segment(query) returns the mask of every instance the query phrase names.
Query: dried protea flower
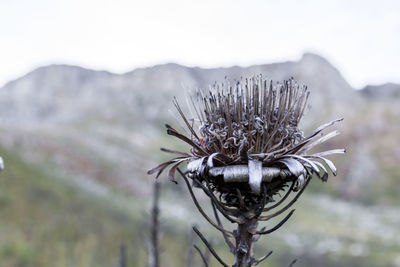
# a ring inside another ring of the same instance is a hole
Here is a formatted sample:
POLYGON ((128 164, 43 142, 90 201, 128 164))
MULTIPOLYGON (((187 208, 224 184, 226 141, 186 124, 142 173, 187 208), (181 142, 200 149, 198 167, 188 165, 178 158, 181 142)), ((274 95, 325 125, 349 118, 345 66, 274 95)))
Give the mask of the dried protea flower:
MULTIPOLYGON (((252 251, 252 243, 242 236, 248 234, 264 234, 269 231, 258 232, 254 229, 258 221, 263 221, 280 214, 296 201, 314 174, 323 181, 328 180, 328 169, 336 176, 336 167, 325 156, 344 153, 345 149, 338 149, 309 153, 312 148, 339 134, 337 130, 324 135, 323 130, 343 119, 338 119, 322 125, 305 137, 299 127, 299 123, 305 111, 309 94, 307 87, 298 85, 293 79, 275 84, 259 75, 250 79, 241 80, 232 86, 226 81, 221 84, 216 84, 208 89, 198 89, 189 96, 189 107, 191 116, 185 114, 175 98, 173 102, 182 120, 187 135, 183 135, 167 124, 167 133, 176 137, 190 145, 190 153, 183 152, 162 148, 163 151, 175 154, 178 156, 149 171, 149 175, 158 171, 157 177, 171 165, 168 176, 174 182, 175 173, 178 169, 186 183, 197 206, 206 219, 224 234, 225 240, 229 239, 229 234, 219 223, 215 224, 203 212, 194 197, 186 175, 192 180, 193 186, 200 187, 211 199, 214 207, 229 220, 247 228, 236 231, 236 250, 242 241, 252 251), (262 212, 278 207, 292 191, 300 191, 289 206, 269 216, 261 216, 262 212), (269 203, 275 201, 274 196, 281 191, 285 191, 291 182, 290 187, 280 201, 270 207, 264 207, 269 203), (188 162, 186 174, 182 173, 177 167, 184 162, 188 162)), ((241 258, 235 253, 235 262, 243 261, 250 265, 233 265, 236 266, 250 266, 257 262, 250 253, 241 258)), ((292 212, 282 221, 285 222, 290 216, 292 212)), ((227 241, 232 251, 232 245, 227 241)))
POLYGON ((325 156, 337 153, 344 153, 343 149, 332 150, 311 154, 307 153, 311 148, 337 135, 339 131, 334 131, 321 137, 323 130, 341 119, 335 120, 319 127, 306 138, 298 126, 306 108, 309 92, 305 86, 301 87, 292 79, 276 84, 259 76, 250 79, 246 79, 236 83, 233 87, 227 82, 223 84, 216 84, 208 90, 199 89, 190 96, 190 104, 191 114, 197 114, 193 119, 184 114, 176 99, 173 102, 185 125, 190 136, 184 136, 167 124, 167 133, 177 137, 191 146, 191 154, 165 149, 161 150, 179 155, 180 156, 164 163, 153 169, 148 173, 158 172, 158 177, 165 168, 173 164, 169 173, 169 178, 174 182, 174 175, 177 168, 183 162, 189 162, 187 169, 192 177, 203 183, 206 176, 213 189, 220 193, 228 205, 236 206, 240 203, 237 198, 237 189, 245 198, 245 202, 255 203, 259 200, 262 186, 266 185, 267 194, 271 197, 283 187, 289 181, 296 179, 295 190, 299 190, 314 172, 323 181, 327 181, 328 175, 327 167, 336 176, 336 167, 325 156))

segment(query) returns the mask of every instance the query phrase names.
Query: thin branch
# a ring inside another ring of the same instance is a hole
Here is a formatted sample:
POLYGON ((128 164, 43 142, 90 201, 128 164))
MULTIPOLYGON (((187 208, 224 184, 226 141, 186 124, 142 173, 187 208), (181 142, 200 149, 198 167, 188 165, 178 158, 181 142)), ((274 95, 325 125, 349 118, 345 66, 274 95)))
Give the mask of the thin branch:
MULTIPOLYGON (((214 194, 212 194, 212 196, 215 200, 217 204, 218 203, 221 207, 232 215, 233 215, 237 214, 238 210, 239 209, 233 208, 231 208, 223 204, 222 202, 218 201, 214 194)), ((208 189, 208 191, 212 192, 211 187, 210 189, 210 184, 209 180, 205 177, 206 184, 208 189)))
MULTIPOLYGON (((226 234, 222 233, 225 240, 225 241, 230 249, 231 253, 234 254, 235 248, 234 244, 233 243, 226 234)), ((211 202, 215 217, 219 226, 222 227, 222 224, 219 217, 217 210, 212 200, 211 202)))
POLYGON ((240 221, 236 219, 229 216, 228 212, 231 213, 231 211, 230 211, 223 206, 216 198, 214 194, 201 183, 196 180, 193 179, 193 180, 196 184, 197 185, 201 187, 202 189, 210 198, 214 203, 216 206, 216 207, 226 219, 233 223, 241 223, 240 221))
POLYGON ((203 242, 209 250, 214 257, 216 258, 219 263, 225 267, 228 267, 228 265, 220 258, 212 247, 206 239, 196 227, 194 225, 193 229, 203 242))
POLYGON ((279 215, 285 211, 293 205, 304 191, 305 189, 309 183, 311 179, 311 176, 306 182, 303 187, 291 201, 284 207, 280 210, 270 215, 266 216, 261 216, 259 220, 262 221, 266 221, 278 215, 279 215))
POLYGON ((119 265, 117 266, 122 267, 126 267, 127 265, 126 248, 125 244, 123 244, 120 246, 120 250, 119 265))
POLYGON ((288 196, 289 196, 291 192, 294 187, 295 183, 295 181, 293 181, 291 186, 284 196, 284 197, 280 199, 277 203, 269 207, 267 207, 262 211, 265 212, 271 210, 277 207, 285 201, 288 196))
POLYGON ((256 212, 255 217, 256 218, 258 218, 261 214, 263 212, 264 206, 265 206, 267 202, 267 198, 269 197, 267 194, 267 190, 265 184, 263 187, 263 195, 262 202, 259 207, 255 212, 256 212))
POLYGON ((196 250, 197 250, 201 257, 205 266, 206 267, 208 267, 208 263, 207 260, 201 251, 200 248, 195 245, 193 245, 196 250))
POLYGON ((208 222, 217 229, 222 232, 229 235, 230 236, 234 237, 233 233, 224 229, 216 224, 217 223, 213 222, 203 210, 198 202, 196 198, 189 182, 187 178, 178 167, 178 171, 185 181, 193 201, 199 211, 208 222))
MULTIPOLYGON (((253 237, 253 243, 259 242, 257 241, 260 239, 261 235, 254 234, 253 237)), ((262 227, 260 230, 260 232, 264 231, 266 228, 267 227, 262 227)))
POLYGON ((273 252, 272 250, 270 251, 265 255, 264 256, 254 260, 254 264, 255 266, 257 265, 269 257, 273 252))
POLYGON ((188 236, 188 247, 186 255, 186 267, 191 267, 194 265, 192 264, 193 258, 193 254, 194 254, 193 250, 193 246, 195 241, 194 241, 196 237, 194 232, 192 228, 193 225, 189 227, 188 236))
POLYGON ((275 231, 281 227, 292 215, 294 213, 295 209, 293 209, 287 216, 274 227, 268 230, 264 231, 260 231, 255 234, 257 234, 262 235, 271 233, 275 231))
POLYGON ((293 267, 294 265, 297 261, 297 259, 294 260, 290 263, 289 267, 293 267))
POLYGON ((148 266, 151 267, 158 267, 159 265, 159 246, 158 242, 159 230, 159 205, 160 185, 160 181, 159 183, 156 179, 154 182, 153 191, 153 204, 151 212, 151 227, 150 225, 151 233, 151 237, 148 243, 149 247, 149 259, 148 266))

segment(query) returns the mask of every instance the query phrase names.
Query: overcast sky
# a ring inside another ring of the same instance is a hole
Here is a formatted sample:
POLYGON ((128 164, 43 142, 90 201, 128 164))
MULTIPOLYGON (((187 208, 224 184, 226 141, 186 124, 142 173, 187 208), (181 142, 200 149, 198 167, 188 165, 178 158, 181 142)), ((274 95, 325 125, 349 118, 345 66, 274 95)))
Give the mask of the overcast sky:
POLYGON ((73 64, 96 69, 103 69, 119 73, 128 71, 134 68, 169 62, 175 62, 191 66, 209 67, 268 63, 286 60, 298 60, 304 52, 315 52, 325 57, 339 69, 352 86, 359 88, 367 84, 376 84, 388 82, 400 82, 400 1, 358 1, 344 0, 330 1, 312 0, 299 1, 203 0, 199 1, 179 0, 161 1, 149 0, 138 1, 128 0, 62 0, 0 0, 0 86, 9 80, 14 79, 39 66, 56 63, 73 64))

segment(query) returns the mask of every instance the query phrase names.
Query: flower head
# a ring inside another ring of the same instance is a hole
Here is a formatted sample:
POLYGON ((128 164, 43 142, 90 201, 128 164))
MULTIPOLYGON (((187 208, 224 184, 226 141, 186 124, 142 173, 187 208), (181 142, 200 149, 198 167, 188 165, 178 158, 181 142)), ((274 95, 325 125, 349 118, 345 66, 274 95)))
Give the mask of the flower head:
POLYGON ((188 136, 183 135, 167 124, 167 133, 176 137, 189 144, 191 148, 190 153, 175 151, 168 149, 161 149, 179 156, 163 163, 148 172, 150 173, 158 172, 157 176, 170 165, 169 178, 174 181, 174 174, 179 165, 184 162, 189 162, 187 169, 196 186, 205 183, 213 190, 220 193, 228 204, 233 206, 238 205, 237 191, 248 203, 256 203, 261 200, 260 195, 267 194, 272 197, 276 193, 284 188, 289 181, 295 181, 297 190, 301 188, 314 173, 325 182, 328 176, 328 168, 336 176, 336 167, 325 156, 337 153, 344 153, 344 149, 339 149, 316 153, 308 154, 310 149, 338 134, 338 130, 325 135, 320 132, 341 119, 330 122, 319 127, 306 137, 299 128, 299 123, 306 109, 309 92, 306 86, 300 86, 292 79, 277 84, 260 76, 251 78, 239 81, 232 86, 227 82, 215 85, 206 90, 198 89, 189 98, 190 117, 183 112, 175 97, 173 102, 184 123, 188 136))

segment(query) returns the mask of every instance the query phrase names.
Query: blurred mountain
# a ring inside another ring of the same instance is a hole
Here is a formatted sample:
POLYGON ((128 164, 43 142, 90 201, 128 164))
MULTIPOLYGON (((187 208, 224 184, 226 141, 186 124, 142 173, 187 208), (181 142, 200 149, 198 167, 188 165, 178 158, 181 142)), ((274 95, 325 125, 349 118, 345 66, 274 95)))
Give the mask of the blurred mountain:
POLYGON ((387 84, 379 85, 370 85, 363 88, 360 92, 363 96, 367 98, 378 99, 384 99, 388 100, 398 98, 400 97, 400 84, 390 83, 385 83, 387 84))
MULTIPOLYGON (((188 67, 172 63, 146 68, 141 68, 122 74, 91 70, 75 66, 53 65, 38 68, 20 78, 10 82, 0 89, 0 146, 22 158, 24 162, 35 165, 56 177, 63 177, 85 191, 100 196, 114 192, 128 192, 137 199, 149 196, 151 179, 144 172, 168 156, 159 153, 159 147, 187 148, 166 135, 163 128, 165 122, 176 124, 168 111, 172 108, 171 97, 176 96, 185 105, 184 93, 188 89, 207 86, 226 77, 232 83, 237 79, 261 74, 276 81, 280 81, 293 77, 301 84, 305 84, 311 89, 310 108, 306 113, 304 127, 306 133, 322 123, 341 117, 346 118, 339 128, 344 133, 326 145, 330 147, 346 147, 348 153, 343 157, 335 157, 339 172, 338 177, 331 177, 327 185, 314 180, 308 191, 309 195, 302 209, 308 211, 316 209, 316 213, 301 219, 286 237, 292 240, 294 232, 303 233, 310 237, 305 242, 311 246, 327 234, 327 229, 313 227, 320 216, 337 219, 343 215, 343 225, 347 225, 344 220, 351 216, 353 208, 358 208, 360 217, 378 221, 377 225, 390 230, 390 238, 396 238, 397 231, 368 214, 370 209, 393 211, 400 203, 398 188, 400 149, 398 144, 400 108, 399 85, 368 86, 361 90, 355 90, 347 83, 338 70, 325 59, 315 54, 304 54, 300 60, 287 62, 252 66, 205 69, 196 67, 188 67), (333 199, 327 201, 316 193, 324 192, 333 199), (316 208, 317 203, 324 203, 325 207, 316 208)), ((309 256, 310 266, 337 266, 334 259, 339 253, 341 258, 345 254, 351 258, 352 266, 366 266, 353 258, 363 255, 363 262, 371 263, 367 249, 385 248, 388 242, 384 233, 369 225, 360 225, 355 217, 353 229, 362 229, 363 233, 353 239, 345 234, 350 230, 342 228, 329 229, 336 246, 321 247, 321 253, 334 253, 330 265, 315 258, 313 252, 300 252, 304 259, 309 256), (347 255, 349 244, 356 244, 366 250, 347 255), (338 252, 337 242, 343 244, 343 251, 338 252)), ((385 221, 397 223, 398 218, 386 212, 385 221)), ((390 242, 390 248, 397 251, 399 246, 390 242)), ((171 214, 177 213, 179 207, 175 205, 171 214)), ((300 243, 288 241, 289 246, 300 243)), ((298 251, 300 246, 290 248, 298 251)))
POLYGON ((293 77, 301 84, 307 84, 313 91, 310 102, 315 109, 320 111, 341 105, 347 105, 356 98, 356 94, 336 69, 321 57, 313 54, 305 54, 300 61, 245 67, 238 67, 211 69, 191 68, 175 64, 160 65, 149 68, 138 69, 121 75, 114 74, 104 71, 94 71, 75 66, 59 65, 53 65, 39 68, 18 79, 7 84, 0 90, 0 121, 13 124, 29 123, 74 123, 92 119, 109 119, 124 122, 146 118, 152 120, 160 117, 166 109, 172 95, 182 95, 181 91, 186 87, 190 88, 205 87, 217 81, 223 80, 225 76, 232 80, 262 74, 279 81, 293 77))

